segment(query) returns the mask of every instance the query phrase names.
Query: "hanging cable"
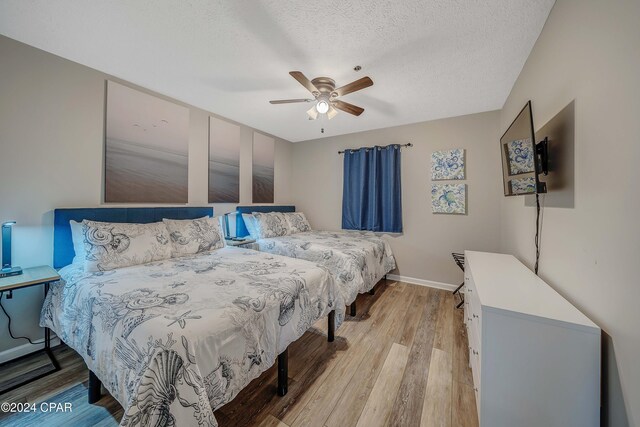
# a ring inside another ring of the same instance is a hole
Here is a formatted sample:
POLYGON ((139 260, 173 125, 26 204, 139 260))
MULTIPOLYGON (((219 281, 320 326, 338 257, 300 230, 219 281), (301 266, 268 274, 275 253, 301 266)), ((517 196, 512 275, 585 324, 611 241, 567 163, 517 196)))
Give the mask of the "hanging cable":
POLYGON ((11 318, 2 304, 2 299, 4 296, 4 291, 0 291, 0 307, 7 318, 8 320, 8 324, 7 326, 10 337, 15 340, 18 339, 26 339, 29 343, 33 345, 37 345, 41 343, 42 342, 36 342, 32 341, 29 337, 23 336, 14 336, 11 329, 11 318))
POLYGON ((536 232, 534 241, 535 243, 535 252, 536 250, 534 271, 537 276, 538 274, 539 267, 540 249, 540 242, 541 220, 540 222, 541 216, 541 212, 540 197, 538 193, 536 193, 536 232))

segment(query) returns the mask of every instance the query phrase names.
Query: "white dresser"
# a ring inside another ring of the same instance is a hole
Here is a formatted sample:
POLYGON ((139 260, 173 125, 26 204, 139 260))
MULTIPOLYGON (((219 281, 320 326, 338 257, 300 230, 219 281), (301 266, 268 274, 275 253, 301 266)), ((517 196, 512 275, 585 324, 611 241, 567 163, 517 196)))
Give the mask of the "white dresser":
POLYGON ((469 357, 472 370, 479 418, 481 427, 584 427, 600 425, 600 329, 581 312, 511 255, 465 251, 465 298, 464 313, 469 341, 469 357))

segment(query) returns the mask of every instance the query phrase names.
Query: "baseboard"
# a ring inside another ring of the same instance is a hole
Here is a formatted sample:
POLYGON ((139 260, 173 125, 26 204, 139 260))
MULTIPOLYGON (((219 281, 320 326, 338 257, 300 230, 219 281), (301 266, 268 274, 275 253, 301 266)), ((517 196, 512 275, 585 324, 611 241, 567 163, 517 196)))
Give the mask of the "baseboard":
POLYGON ((388 274, 387 277, 388 279, 417 285, 424 286, 450 291, 454 291, 457 287, 457 285, 427 280, 398 275, 388 274))
MULTIPOLYGON (((35 345, 28 343, 23 344, 0 352, 0 364, 13 360, 25 355, 44 349, 44 343, 40 343, 35 345)), ((58 337, 51 338, 51 346, 54 347, 62 343, 58 337)))

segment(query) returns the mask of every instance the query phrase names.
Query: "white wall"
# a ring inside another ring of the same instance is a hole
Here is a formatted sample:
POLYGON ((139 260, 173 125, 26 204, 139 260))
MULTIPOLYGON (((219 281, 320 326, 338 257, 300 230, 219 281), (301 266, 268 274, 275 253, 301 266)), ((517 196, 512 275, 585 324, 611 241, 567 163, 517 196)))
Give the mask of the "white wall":
MULTIPOLYGON (((404 233, 400 235, 386 235, 396 256, 399 275, 423 281, 432 281, 458 285, 462 280, 462 273, 451 259, 451 252, 461 252, 467 249, 490 251, 497 251, 499 243, 499 205, 501 197, 501 170, 498 137, 498 112, 484 113, 326 138, 293 144, 293 198, 298 209, 304 211, 313 228, 335 230, 341 228, 343 157, 337 152, 346 148, 412 142, 415 146, 402 149, 402 188, 404 233), (466 159, 467 215, 453 215, 431 214, 430 156, 433 151, 452 148, 466 148, 466 159)), ((352 121, 358 118, 346 117, 352 121)))
MULTIPOLYGON (((640 369, 637 364, 640 353, 640 311, 637 306, 640 299, 640 282, 636 271, 640 255, 640 228, 638 224, 640 197, 637 174, 640 155, 640 1, 558 0, 500 115, 501 130, 505 130, 528 99, 532 99, 535 127, 540 128, 571 101, 575 99, 575 209, 547 208, 544 212, 540 274, 546 281, 584 312, 604 330, 604 391, 603 425, 617 426, 640 425, 640 369)), ((513 253, 530 266, 534 260, 534 208, 525 207, 522 198, 501 198, 504 234, 500 237, 502 251, 513 253)))
MULTIPOLYGON (((109 79, 135 86, 81 65, 0 36, 0 221, 14 219, 19 222, 14 228, 13 263, 25 267, 51 263, 53 244, 53 209, 61 207, 98 207, 103 201, 105 88, 105 80, 109 79)), ((208 151, 209 113, 159 95, 153 94, 190 108, 189 169, 189 205, 208 205, 208 151)), ((38 322, 43 290, 38 287, 14 292, 13 300, 2 300, 12 317, 14 334, 42 337, 38 322)), ((291 143, 276 138, 275 177, 275 203, 291 203, 291 143)), ((253 129, 241 125, 240 192, 241 204, 251 203, 252 149, 253 129)), ((6 318, 0 314, 0 352, 26 342, 11 340, 6 331, 6 318)), ((236 204, 216 204, 213 211, 218 215, 233 210, 236 204)))

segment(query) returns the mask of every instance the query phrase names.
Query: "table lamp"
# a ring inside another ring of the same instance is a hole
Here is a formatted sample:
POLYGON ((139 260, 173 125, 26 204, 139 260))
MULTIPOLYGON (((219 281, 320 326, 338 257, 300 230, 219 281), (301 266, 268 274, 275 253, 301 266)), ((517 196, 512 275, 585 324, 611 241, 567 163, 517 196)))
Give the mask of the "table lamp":
POLYGON ((10 221, 2 224, 2 267, 0 270, 0 278, 5 277, 13 276, 22 274, 22 269, 19 267, 12 267, 11 262, 11 237, 12 227, 17 221, 10 221))

